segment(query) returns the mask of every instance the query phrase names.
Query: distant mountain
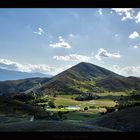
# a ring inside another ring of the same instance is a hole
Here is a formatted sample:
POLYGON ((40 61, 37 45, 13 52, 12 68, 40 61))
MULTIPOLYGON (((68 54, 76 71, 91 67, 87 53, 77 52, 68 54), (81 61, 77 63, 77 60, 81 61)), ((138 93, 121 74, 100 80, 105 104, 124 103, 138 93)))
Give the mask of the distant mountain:
POLYGON ((10 95, 22 93, 31 93, 29 92, 33 91, 36 93, 51 94, 73 94, 92 93, 96 92, 113 91, 123 91, 131 89, 136 89, 140 90, 140 78, 134 77, 125 77, 117 74, 111 71, 101 67, 88 63, 82 62, 64 71, 53 77, 49 78, 30 78, 26 79, 18 80, 0 81, 0 95, 4 94, 5 95, 10 95))
POLYGON ((23 92, 28 90, 34 87, 34 86, 41 85, 45 83, 52 78, 26 78, 28 79, 14 80, 4 81, 0 81, 0 95, 10 96, 13 95, 23 93, 23 92))
POLYGON ((39 77, 51 77, 51 75, 47 75, 40 73, 31 73, 23 72, 8 70, 4 69, 0 69, 0 81, 11 80, 15 80, 28 78, 39 77))
POLYGON ((112 91, 122 91, 128 89, 136 89, 134 88, 140 89, 140 78, 134 77, 125 77, 117 74, 111 71, 101 67, 88 63, 82 62, 55 76, 50 80, 46 83, 43 85, 41 89, 43 93, 48 94, 63 94, 80 93, 84 93, 101 92, 105 90, 112 91))

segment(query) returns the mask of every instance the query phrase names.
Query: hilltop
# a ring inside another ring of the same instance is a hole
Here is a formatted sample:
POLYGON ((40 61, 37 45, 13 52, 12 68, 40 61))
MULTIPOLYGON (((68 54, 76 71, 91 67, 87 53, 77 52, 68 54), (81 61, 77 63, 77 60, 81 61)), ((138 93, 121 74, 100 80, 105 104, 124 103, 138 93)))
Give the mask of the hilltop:
POLYGON ((100 92, 106 91, 123 91, 129 89, 136 89, 134 88, 140 89, 140 78, 132 77, 125 77, 117 74, 111 71, 93 64, 82 62, 72 67, 53 77, 52 78, 52 79, 47 82, 42 86, 41 91, 46 94, 51 94, 52 92, 55 94, 60 94, 79 93, 100 92))

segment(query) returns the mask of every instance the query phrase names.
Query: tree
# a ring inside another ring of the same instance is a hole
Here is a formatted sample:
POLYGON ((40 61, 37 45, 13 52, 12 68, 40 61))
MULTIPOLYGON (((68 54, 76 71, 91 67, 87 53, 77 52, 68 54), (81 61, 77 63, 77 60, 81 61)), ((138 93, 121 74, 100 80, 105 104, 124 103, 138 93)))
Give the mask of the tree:
POLYGON ((84 110, 88 110, 88 107, 84 107, 84 110))
POLYGON ((49 100, 48 102, 48 106, 50 106, 52 108, 56 108, 55 104, 53 100, 49 100))

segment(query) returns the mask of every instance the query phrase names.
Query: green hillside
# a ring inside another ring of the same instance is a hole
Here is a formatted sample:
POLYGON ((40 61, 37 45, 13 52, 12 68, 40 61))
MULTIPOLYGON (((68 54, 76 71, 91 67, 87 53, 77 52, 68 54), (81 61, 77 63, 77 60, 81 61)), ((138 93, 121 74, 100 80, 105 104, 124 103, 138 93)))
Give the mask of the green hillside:
POLYGON ((94 120, 87 121, 89 124, 96 125, 109 128, 118 130, 123 131, 130 132, 128 131, 133 132, 139 132, 140 130, 140 122, 139 118, 140 114, 140 106, 136 106, 138 107, 132 107, 128 108, 115 112, 110 113, 94 120))
POLYGON ((14 80, 4 81, 0 81, 0 95, 4 95, 7 96, 11 95, 18 94, 27 90, 31 88, 40 83, 42 84, 48 81, 50 78, 26 78, 28 79, 14 80))
POLYGON ((59 74, 55 76, 50 80, 43 85, 41 89, 41 91, 45 94, 72 94, 91 93, 97 92, 112 91, 124 91, 128 89, 140 89, 140 78, 132 77, 125 77, 117 74, 104 68, 88 63, 82 62, 59 74))

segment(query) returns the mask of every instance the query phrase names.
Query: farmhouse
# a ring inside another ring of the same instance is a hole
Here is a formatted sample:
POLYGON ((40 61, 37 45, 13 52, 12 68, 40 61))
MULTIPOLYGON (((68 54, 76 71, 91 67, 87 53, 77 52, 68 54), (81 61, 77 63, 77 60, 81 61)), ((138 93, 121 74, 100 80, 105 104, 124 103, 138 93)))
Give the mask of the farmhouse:
POLYGON ((66 106, 63 108, 68 109, 76 110, 80 109, 80 106, 66 106))

